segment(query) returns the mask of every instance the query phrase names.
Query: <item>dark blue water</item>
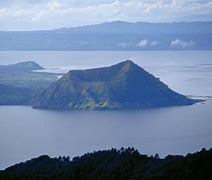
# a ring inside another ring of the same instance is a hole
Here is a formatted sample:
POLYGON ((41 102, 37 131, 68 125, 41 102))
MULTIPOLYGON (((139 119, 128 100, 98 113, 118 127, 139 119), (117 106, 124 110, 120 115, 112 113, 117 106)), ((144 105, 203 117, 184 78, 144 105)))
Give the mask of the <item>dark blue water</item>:
POLYGON ((103 149, 116 148, 132 146, 136 148, 142 153, 149 154, 159 153, 162 157, 168 154, 185 154, 199 150, 204 147, 208 148, 212 147, 212 99, 208 96, 212 96, 212 51, 180 51, 174 52, 164 51, 162 52, 0 52, 0 60, 1 64, 8 64, 25 60, 33 60, 48 68, 51 71, 67 71, 67 69, 84 69, 92 66, 96 67, 113 64, 125 59, 131 59, 159 78, 170 86, 171 88, 187 95, 200 96, 208 101, 203 104, 196 104, 191 106, 164 108, 130 111, 87 111, 59 112, 39 110, 35 110, 30 107, 18 106, 4 106, 0 107, 0 167, 1 169, 18 162, 23 161, 42 154, 47 154, 51 156, 68 155, 72 157, 96 150, 103 149))

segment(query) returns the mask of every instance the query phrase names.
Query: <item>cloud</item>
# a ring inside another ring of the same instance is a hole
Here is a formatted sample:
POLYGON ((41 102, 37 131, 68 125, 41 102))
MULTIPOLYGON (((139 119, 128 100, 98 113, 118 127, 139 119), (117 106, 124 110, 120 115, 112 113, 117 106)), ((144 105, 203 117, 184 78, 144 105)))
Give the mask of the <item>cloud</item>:
POLYGON ((140 47, 141 48, 149 46, 155 46, 159 44, 159 42, 157 41, 152 41, 145 39, 140 41, 136 44, 136 47, 140 47))
POLYGON ((157 41, 152 41, 151 43, 150 41, 150 46, 155 46, 159 44, 159 42, 157 41))
POLYGON ((179 39, 174 39, 176 40, 171 41, 170 45, 172 46, 170 47, 179 48, 187 48, 192 47, 196 44, 192 41, 183 41, 179 39))
POLYGON ((0 19, 1 29, 46 29, 75 26, 89 24, 93 24, 108 21, 120 20, 136 22, 137 21, 160 22, 200 20, 212 20, 212 0, 100 0, 41 0, 0 0, 0 19))
POLYGON ((146 40, 142 40, 135 46, 138 47, 142 47, 140 48, 147 46, 148 44, 148 40, 144 39, 146 40))

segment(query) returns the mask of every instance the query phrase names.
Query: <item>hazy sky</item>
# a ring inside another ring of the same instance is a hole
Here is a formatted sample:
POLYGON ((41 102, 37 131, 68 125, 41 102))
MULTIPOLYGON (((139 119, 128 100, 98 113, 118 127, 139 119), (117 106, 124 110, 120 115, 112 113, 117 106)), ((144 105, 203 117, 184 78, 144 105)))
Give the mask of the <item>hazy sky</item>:
POLYGON ((68 27, 89 24, 101 23, 102 22, 120 20, 136 22, 134 21, 161 22, 186 21, 201 21, 212 20, 212 0, 0 0, 0 30, 24 30, 47 29, 51 29, 63 27, 68 27))

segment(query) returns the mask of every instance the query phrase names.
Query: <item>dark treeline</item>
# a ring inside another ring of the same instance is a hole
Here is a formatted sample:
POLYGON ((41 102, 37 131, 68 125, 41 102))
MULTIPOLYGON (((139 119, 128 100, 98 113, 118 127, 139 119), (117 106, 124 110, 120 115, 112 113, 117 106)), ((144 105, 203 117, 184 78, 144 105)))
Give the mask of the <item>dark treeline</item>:
POLYGON ((150 180, 154 179, 161 180, 165 179, 174 180, 206 180, 212 179, 212 149, 208 150, 203 149, 199 152, 184 156, 174 155, 176 156, 168 155, 165 159, 160 159, 158 155, 153 156, 141 155, 138 151, 133 148, 122 149, 118 150, 114 149, 88 153, 80 157, 75 157, 70 162, 69 157, 50 158, 47 154, 23 163, 18 164, 8 168, 3 171, 0 171, 0 180, 32 180, 49 179, 89 180, 127 180, 146 179, 150 180))

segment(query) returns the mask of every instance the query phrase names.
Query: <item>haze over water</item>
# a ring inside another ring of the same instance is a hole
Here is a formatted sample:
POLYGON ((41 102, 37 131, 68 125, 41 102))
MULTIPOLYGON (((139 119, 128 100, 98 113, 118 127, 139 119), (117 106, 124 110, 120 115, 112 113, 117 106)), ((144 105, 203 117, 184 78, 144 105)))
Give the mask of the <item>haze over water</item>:
POLYGON ((212 123, 211 119, 212 115, 212 100, 210 96, 212 96, 212 51, 164 51, 132 52, 90 52, 84 51, 73 52, 69 51, 63 52, 48 52, 44 51, 40 52, 21 52, 0 52, 0 64, 9 64, 29 60, 34 61, 47 68, 48 71, 57 72, 65 72, 69 69, 83 69, 111 65, 126 59, 130 59, 144 68, 160 79, 170 87, 175 90, 186 95, 199 96, 207 100, 203 105, 201 103, 189 106, 130 111, 79 111, 65 112, 55 111, 35 110, 30 107, 18 106, 4 106, 0 107, 0 169, 7 167, 15 163, 29 159, 42 154, 47 154, 51 156, 68 155, 71 157, 96 150, 133 146, 143 153, 150 155, 156 152, 163 157, 169 154, 185 154, 199 150, 204 147, 208 148, 212 147, 212 123))

